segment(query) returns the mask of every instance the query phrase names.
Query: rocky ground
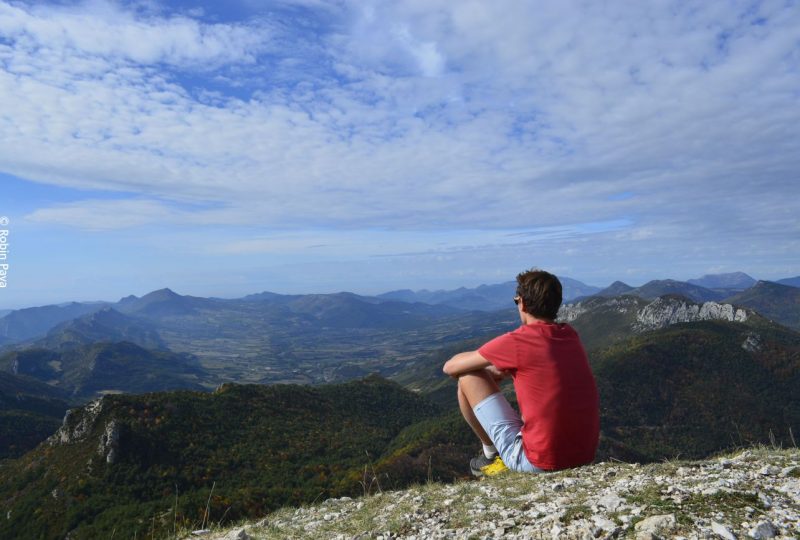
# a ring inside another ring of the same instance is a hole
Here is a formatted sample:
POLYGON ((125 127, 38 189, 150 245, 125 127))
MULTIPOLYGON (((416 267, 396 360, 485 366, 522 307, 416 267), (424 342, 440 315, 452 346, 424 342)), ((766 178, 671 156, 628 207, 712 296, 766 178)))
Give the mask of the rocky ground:
POLYGON ((259 521, 220 531, 197 531, 188 536, 212 539, 335 538, 389 539, 482 538, 632 538, 649 540, 659 538, 791 538, 800 539, 800 449, 777 450, 760 448, 699 462, 672 461, 651 466, 610 462, 562 472, 539 475, 508 473, 478 481, 445 485, 433 483, 395 492, 386 492, 355 499, 332 499, 310 507, 280 510, 259 521))

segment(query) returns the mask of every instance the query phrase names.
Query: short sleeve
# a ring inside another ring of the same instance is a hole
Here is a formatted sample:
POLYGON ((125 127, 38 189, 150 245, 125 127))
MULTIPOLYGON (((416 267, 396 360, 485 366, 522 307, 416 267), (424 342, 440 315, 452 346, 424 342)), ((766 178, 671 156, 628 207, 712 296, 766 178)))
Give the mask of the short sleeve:
POLYGON ((518 362, 517 359, 517 348, 516 341, 512 333, 506 333, 491 340, 479 348, 478 352, 482 356, 496 367, 501 370, 517 369, 518 362))

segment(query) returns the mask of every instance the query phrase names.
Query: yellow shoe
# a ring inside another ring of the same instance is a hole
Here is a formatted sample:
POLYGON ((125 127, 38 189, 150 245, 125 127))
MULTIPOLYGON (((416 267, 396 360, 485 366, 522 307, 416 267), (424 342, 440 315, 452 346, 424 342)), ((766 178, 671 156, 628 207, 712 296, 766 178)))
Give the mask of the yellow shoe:
POLYGON ((474 458, 470 461, 470 467, 472 474, 479 477, 482 476, 493 476, 509 470, 508 468, 499 456, 492 459, 488 459, 483 454, 478 457, 474 458))

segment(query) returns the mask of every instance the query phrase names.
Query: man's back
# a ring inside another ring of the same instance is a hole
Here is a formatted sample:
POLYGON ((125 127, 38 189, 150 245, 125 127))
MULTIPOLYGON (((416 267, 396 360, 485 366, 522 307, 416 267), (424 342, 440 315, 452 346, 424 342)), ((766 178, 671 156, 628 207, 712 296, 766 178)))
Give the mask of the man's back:
POLYGON ((521 326, 516 330, 488 342, 478 351, 500 370, 511 370, 523 421, 522 436, 526 455, 533 464, 542 469, 549 470, 568 468, 588 463, 593 460, 598 443, 599 431, 598 396, 594 379, 584 349, 576 332, 569 325, 538 322, 521 326))
POLYGON ((542 270, 533 269, 517 275, 517 290, 514 299, 522 326, 487 343, 476 351, 465 351, 454 356, 443 365, 443 372, 458 380, 457 396, 461 413, 482 444, 482 455, 470 460, 470 468, 474 474, 490 474, 495 463, 520 472, 539 472, 573 467, 589 463, 594 459, 599 437, 599 402, 596 386, 585 351, 576 332, 569 325, 555 323, 563 298, 561 284, 556 276, 542 270), (520 412, 514 410, 500 391, 498 382, 508 376, 513 376, 520 412))

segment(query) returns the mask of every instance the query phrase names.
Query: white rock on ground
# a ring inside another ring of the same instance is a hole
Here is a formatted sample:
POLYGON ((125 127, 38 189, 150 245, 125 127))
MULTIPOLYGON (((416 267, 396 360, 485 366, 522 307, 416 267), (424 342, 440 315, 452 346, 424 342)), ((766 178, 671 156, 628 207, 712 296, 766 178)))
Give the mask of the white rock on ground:
POLYGON ((516 539, 585 538, 683 538, 690 540, 717 538, 800 538, 800 450, 752 449, 732 456, 695 462, 671 462, 640 466, 617 463, 603 463, 541 476, 509 473, 486 479, 445 485, 434 483, 357 499, 329 499, 315 506, 281 509, 256 522, 205 536, 214 540, 299 538, 320 539, 445 539, 490 538, 516 539))
POLYGON ((676 527, 677 522, 674 514, 668 514, 664 515, 656 515, 648 517, 636 524, 635 531, 637 540, 649 540, 659 538, 668 534, 676 527))

